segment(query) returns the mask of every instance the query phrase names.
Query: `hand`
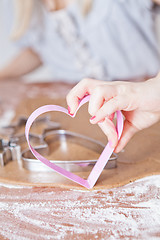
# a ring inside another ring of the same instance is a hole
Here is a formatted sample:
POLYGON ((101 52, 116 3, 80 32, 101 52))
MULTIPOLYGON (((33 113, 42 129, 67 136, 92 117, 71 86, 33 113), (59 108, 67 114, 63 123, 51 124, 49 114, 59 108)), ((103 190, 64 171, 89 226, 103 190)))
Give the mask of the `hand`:
POLYGON ((148 81, 140 83, 118 82, 108 82, 96 80, 88 79, 84 79, 73 88, 67 96, 67 102, 69 107, 70 113, 74 113, 79 103, 79 99, 81 99, 87 94, 91 94, 88 111, 92 117, 90 120, 92 124, 98 124, 103 131, 107 136, 109 141, 113 148, 115 148, 115 152, 121 151, 134 134, 138 131, 148 127, 157 122, 160 118, 160 76, 157 76, 157 78, 148 80, 148 81), (125 118, 123 132, 119 144, 116 130, 113 123, 112 124, 113 115, 117 110, 121 110, 125 118))

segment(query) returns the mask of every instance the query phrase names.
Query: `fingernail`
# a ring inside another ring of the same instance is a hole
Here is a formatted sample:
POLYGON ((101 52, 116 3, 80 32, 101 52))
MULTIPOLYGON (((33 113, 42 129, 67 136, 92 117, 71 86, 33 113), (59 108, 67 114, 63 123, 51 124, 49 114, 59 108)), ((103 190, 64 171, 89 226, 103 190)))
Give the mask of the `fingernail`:
POLYGON ((70 115, 70 110, 71 110, 69 106, 68 107, 68 112, 70 115))
POLYGON ((120 152, 119 147, 116 147, 114 151, 115 153, 119 153, 120 152))
POLYGON ((105 120, 105 118, 100 121, 97 123, 103 123, 105 120))
POLYGON ((113 118, 112 115, 109 115, 108 118, 110 120, 114 119, 113 118))
POLYGON ((68 112, 71 116, 75 115, 70 112, 71 110, 69 106, 68 107, 68 112))
POLYGON ((86 91, 85 96, 88 96, 89 94, 89 92, 87 92, 86 91))
POLYGON ((90 121, 91 121, 96 118, 96 116, 92 116, 90 119, 90 121))

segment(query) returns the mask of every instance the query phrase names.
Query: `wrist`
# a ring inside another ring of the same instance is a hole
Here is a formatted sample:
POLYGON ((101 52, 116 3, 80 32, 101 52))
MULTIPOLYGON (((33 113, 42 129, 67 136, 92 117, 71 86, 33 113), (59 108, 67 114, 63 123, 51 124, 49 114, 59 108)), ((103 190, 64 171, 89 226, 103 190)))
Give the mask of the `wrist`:
POLYGON ((144 82, 147 84, 152 84, 152 86, 158 86, 156 87, 160 86, 160 71, 156 76, 152 78, 147 80, 147 81, 144 82))
POLYGON ((4 78, 4 76, 2 72, 0 72, 0 80, 3 80, 4 78))
POLYGON ((153 80, 156 84, 160 86, 160 71, 154 79, 153 77, 153 80))
POLYGON ((3 70, 0 70, 0 80, 4 80, 10 77, 7 71, 3 70))
POLYGON ((146 110, 153 112, 160 113, 160 72, 157 76, 144 82, 143 83, 142 93, 143 97, 143 105, 146 104, 146 110))

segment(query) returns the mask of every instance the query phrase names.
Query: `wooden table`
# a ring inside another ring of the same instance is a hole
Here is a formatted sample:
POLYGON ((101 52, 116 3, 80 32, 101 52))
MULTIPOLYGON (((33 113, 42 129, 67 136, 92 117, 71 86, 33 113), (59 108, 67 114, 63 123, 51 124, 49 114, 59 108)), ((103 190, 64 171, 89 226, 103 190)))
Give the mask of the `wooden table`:
MULTIPOLYGON (((69 190, 58 188, 48 188, 26 187, 0 183, 0 239, 18 240, 27 239, 36 239, 40 240, 53 239, 141 239, 160 239, 160 175, 156 175, 141 179, 133 183, 117 188, 102 190, 96 190, 92 191, 71 189, 69 190)), ((25 97, 34 97, 40 94, 43 96, 51 96, 54 98, 61 96, 65 96, 71 86, 62 83, 56 84, 26 84, 16 81, 5 81, 0 84, 0 111, 1 119, 0 123, 9 122, 13 116, 13 111, 21 100, 25 97)))

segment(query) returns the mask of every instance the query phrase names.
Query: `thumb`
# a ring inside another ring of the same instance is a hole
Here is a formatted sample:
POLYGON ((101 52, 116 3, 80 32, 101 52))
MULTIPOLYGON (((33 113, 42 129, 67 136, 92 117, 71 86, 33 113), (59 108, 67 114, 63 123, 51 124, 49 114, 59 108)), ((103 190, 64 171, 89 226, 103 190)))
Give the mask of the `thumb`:
POLYGON ((132 137, 138 130, 135 126, 130 123, 127 119, 125 119, 124 124, 124 126, 122 134, 120 139, 114 151, 116 153, 120 152, 126 145, 132 137))
POLYGON ((118 137, 116 129, 113 122, 107 118, 101 123, 98 123, 98 125, 107 137, 108 139, 109 144, 110 142, 110 147, 115 148, 118 142, 118 137))

